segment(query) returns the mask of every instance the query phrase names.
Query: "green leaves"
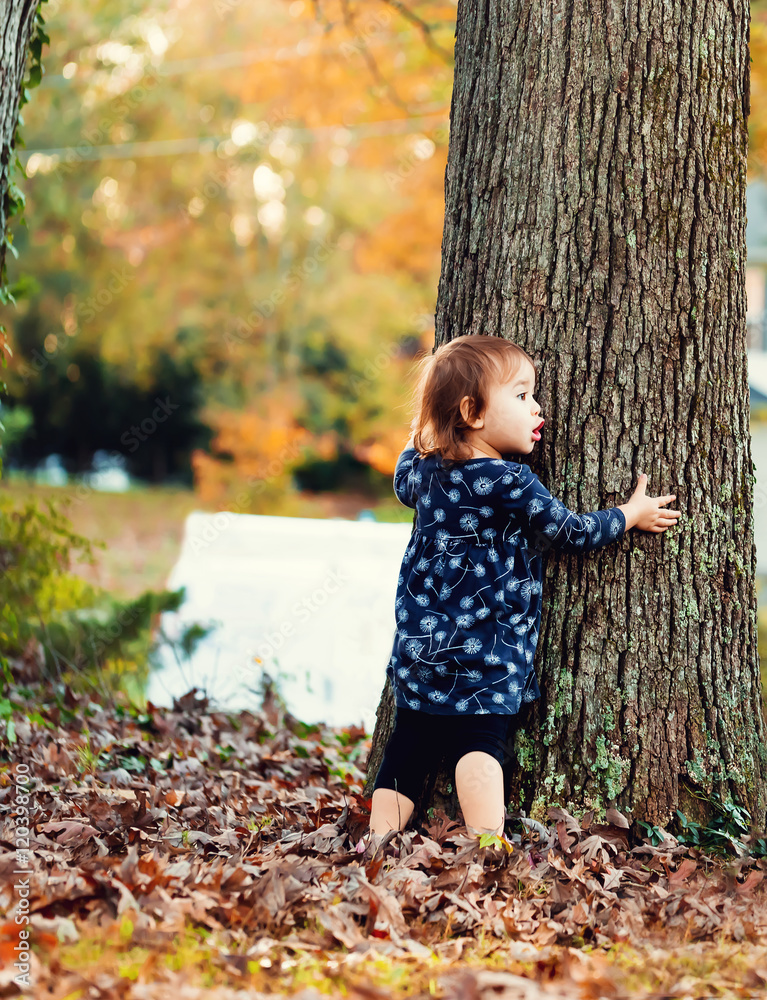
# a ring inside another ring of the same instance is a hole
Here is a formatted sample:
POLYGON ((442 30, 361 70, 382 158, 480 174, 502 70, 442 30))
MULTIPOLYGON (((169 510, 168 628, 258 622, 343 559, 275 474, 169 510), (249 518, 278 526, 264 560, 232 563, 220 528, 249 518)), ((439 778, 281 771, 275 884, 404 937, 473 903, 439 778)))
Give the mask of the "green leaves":
POLYGON ((7 719, 6 734, 6 738, 9 743, 15 743, 17 740, 15 729, 15 725, 11 716, 14 708, 20 708, 20 706, 11 702, 7 697, 0 699, 0 719, 7 719))
POLYGON ((481 848, 488 847, 503 847, 507 853, 513 853, 513 847, 505 836, 499 836, 495 834, 486 833, 479 836, 479 845, 481 848))
MULTIPOLYGON (((164 638, 182 658, 208 630, 192 626, 180 641, 164 637, 161 629, 152 630, 163 611, 176 611, 183 601, 183 587, 175 591, 146 591, 134 599, 116 599, 70 571, 72 561, 93 562, 93 544, 75 532, 57 504, 48 501, 46 511, 27 499, 21 503, 0 491, 0 648, 9 660, 0 655, 0 665, 9 691, 17 684, 9 664, 34 648, 41 681, 61 683, 60 710, 64 719, 68 712, 65 690, 99 690, 102 696, 145 679, 154 661, 157 646, 164 638)), ((138 716, 137 725, 152 726, 152 718, 138 716)), ((0 720, 7 709, 6 701, 0 704, 0 720)), ((24 710, 10 701, 14 711, 24 710)), ((10 728, 6 739, 16 735, 10 728)))
MULTIPOLYGON (((13 137, 12 150, 24 145, 19 128, 24 124, 21 109, 29 100, 29 90, 39 86, 43 76, 42 49, 44 44, 50 44, 50 39, 44 29, 44 21, 39 7, 36 13, 28 49, 29 65, 28 74, 21 86, 19 98, 19 111, 13 137)), ((13 236, 7 229, 9 220, 17 216, 24 225, 23 214, 26 203, 24 194, 11 179, 6 189, 2 192, 4 217, 6 230, 0 234, 2 241, 0 245, 0 304, 15 304, 16 300, 6 284, 7 273, 5 259, 7 250, 18 260, 19 253, 13 244, 13 236)), ((22 176, 26 176, 18 157, 14 155, 14 164, 22 176)), ((2 383, 2 391, 6 392, 6 385, 2 383)))
POLYGON ((649 841, 652 846, 657 846, 665 840, 659 827, 650 824, 642 820, 638 820, 638 825, 644 832, 644 836, 649 841))
POLYGON ((718 793, 714 792, 710 797, 695 796, 713 806, 716 814, 706 826, 688 818, 681 810, 676 810, 679 831, 676 836, 680 843, 698 847, 711 853, 722 855, 727 854, 764 856, 764 847, 758 839, 752 843, 745 843, 742 838, 750 833, 751 813, 743 806, 736 803, 723 801, 718 793))

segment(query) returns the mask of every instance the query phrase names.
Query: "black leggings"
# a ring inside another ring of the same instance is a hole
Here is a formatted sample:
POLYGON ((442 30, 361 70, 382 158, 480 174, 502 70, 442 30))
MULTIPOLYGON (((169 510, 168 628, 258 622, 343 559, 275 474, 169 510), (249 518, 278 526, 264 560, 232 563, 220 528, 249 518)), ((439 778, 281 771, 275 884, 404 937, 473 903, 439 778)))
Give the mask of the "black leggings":
POLYGON ((374 784, 374 790, 380 787, 396 790, 415 802, 422 789, 426 775, 434 770, 444 755, 451 772, 460 758, 470 751, 478 750, 490 754, 504 766, 510 757, 509 733, 511 716, 492 713, 476 715, 435 715, 397 705, 394 727, 384 752, 384 757, 374 784))

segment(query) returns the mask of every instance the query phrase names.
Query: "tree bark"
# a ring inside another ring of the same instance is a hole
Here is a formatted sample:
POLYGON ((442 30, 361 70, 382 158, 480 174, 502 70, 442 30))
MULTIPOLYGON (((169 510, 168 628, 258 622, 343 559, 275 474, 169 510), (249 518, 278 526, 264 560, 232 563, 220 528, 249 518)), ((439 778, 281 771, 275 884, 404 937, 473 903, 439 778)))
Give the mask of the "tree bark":
POLYGON ((745 316, 745 198, 749 100, 749 7, 743 1, 682 4, 681 0, 599 0, 459 0, 441 273, 436 314, 436 345, 463 334, 485 333, 512 338, 536 358, 546 430, 538 451, 526 460, 569 508, 585 511, 626 502, 641 471, 648 472, 650 494, 676 493, 683 520, 663 536, 633 530, 617 544, 582 556, 547 555, 543 619, 535 662, 543 697, 515 721, 515 754, 509 774, 512 802, 540 819, 551 804, 600 810, 610 803, 646 821, 666 826, 677 808, 698 819, 711 815, 710 793, 744 803, 763 830, 767 805, 766 756, 756 631, 755 560, 745 316))
POLYGON ((38 0, 5 0, 0 9, 0 217, 0 274, 4 263, 6 254, 5 236, 8 223, 6 198, 13 168, 13 142, 19 115, 20 94, 25 71, 29 43, 35 16, 39 4, 38 0))

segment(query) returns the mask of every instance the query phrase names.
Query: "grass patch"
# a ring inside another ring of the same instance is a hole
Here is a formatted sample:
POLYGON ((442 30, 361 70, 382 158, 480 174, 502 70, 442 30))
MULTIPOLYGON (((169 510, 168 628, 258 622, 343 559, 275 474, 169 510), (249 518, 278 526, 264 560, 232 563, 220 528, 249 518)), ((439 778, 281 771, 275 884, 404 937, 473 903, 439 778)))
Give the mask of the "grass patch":
POLYGON ((71 522, 74 531, 95 543, 108 542, 107 547, 94 549, 95 564, 73 563, 72 572, 119 598, 132 598, 149 589, 158 590, 163 588, 170 572, 179 555, 185 518, 192 510, 206 509, 192 491, 178 488, 152 487, 134 489, 121 493, 84 492, 80 500, 75 486, 55 487, 14 480, 3 481, 2 489, 16 501, 53 499, 60 502, 69 496, 73 500, 61 510, 71 522))
MULTIPOLYGON (((763 988, 767 962, 767 948, 746 943, 667 943, 643 946, 619 943, 607 948, 548 946, 537 949, 531 944, 481 935, 476 941, 466 941, 460 956, 401 959, 378 954, 352 956, 344 947, 308 949, 275 944, 259 947, 260 937, 232 939, 231 933, 218 934, 189 923, 180 933, 137 930, 127 914, 103 931, 82 930, 83 935, 77 943, 57 945, 55 966, 66 972, 92 976, 102 973, 116 974, 125 983, 173 982, 180 977, 191 986, 210 988, 221 985, 251 989, 272 995, 296 993, 310 986, 327 996, 359 995, 372 988, 394 997, 443 996, 442 977, 469 970, 505 972, 535 981, 611 985, 606 995, 632 997, 678 995, 721 997, 755 995, 752 991, 763 988)), ((451 941, 435 942, 435 946, 451 949, 451 941)))
MULTIPOLYGON (((95 563, 73 562, 72 572, 119 598, 135 598, 148 589, 159 590, 165 587, 168 576, 180 553, 185 519, 193 510, 215 512, 216 505, 203 503, 193 490, 169 487, 137 487, 123 493, 104 493, 90 490, 78 495, 76 486, 54 487, 15 478, 2 481, 1 487, 14 501, 55 499, 60 502, 69 496, 73 501, 62 510, 72 524, 73 530, 96 544, 105 541, 107 546, 94 548, 95 563)), ((363 495, 345 495, 301 493, 300 516, 322 518, 342 516, 354 520, 362 509, 373 510, 378 521, 412 522, 413 512, 395 500, 379 502, 363 495)), ((278 515, 282 512, 276 508, 272 513, 278 515)))

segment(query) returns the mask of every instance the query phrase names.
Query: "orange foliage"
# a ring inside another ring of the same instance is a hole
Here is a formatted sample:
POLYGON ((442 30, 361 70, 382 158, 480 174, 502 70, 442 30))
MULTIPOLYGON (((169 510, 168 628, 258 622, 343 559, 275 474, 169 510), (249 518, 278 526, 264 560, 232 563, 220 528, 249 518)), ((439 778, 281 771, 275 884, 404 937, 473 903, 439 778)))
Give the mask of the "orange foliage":
POLYGON ((359 243, 356 260, 362 271, 377 271, 392 267, 411 274, 418 280, 425 281, 439 269, 440 249, 444 212, 444 177, 447 155, 447 129, 443 127, 434 132, 434 140, 442 138, 445 144, 434 148, 431 138, 416 136, 410 151, 401 157, 396 169, 386 172, 387 184, 396 198, 402 191, 406 198, 404 207, 399 211, 389 215, 359 243))
MULTIPOLYGON (((393 277, 397 296, 410 315, 429 313, 439 271, 456 3, 429 0, 409 9, 423 22, 419 26, 385 0, 322 0, 321 5, 292 3, 276 8, 259 26, 260 42, 267 57, 239 71, 232 84, 243 104, 254 102, 279 136, 280 125, 318 130, 290 165, 307 191, 318 191, 318 204, 327 204, 339 182, 345 186, 343 213, 357 228, 352 255, 359 274, 393 277)), ((219 415, 214 448, 233 460, 194 455, 195 480, 204 499, 219 500, 244 477, 263 476, 263 468, 274 456, 298 441, 317 455, 336 451, 335 437, 329 434, 318 441, 284 417, 300 409, 272 402, 256 411, 219 415)), ((385 385, 376 377, 376 392, 391 395, 378 416, 355 424, 356 440, 348 442, 355 457, 389 476, 408 435, 407 418, 402 418, 403 382, 388 371, 385 385)), ((347 280, 341 310, 353 313, 360 292, 347 280)), ((382 345, 370 342, 371 358, 382 345)), ((387 334, 396 343, 395 323, 387 334)))
POLYGON ((366 463, 384 475, 393 476, 397 458, 405 446, 407 435, 398 426, 383 431, 376 441, 366 444, 356 445, 353 449, 353 455, 359 461, 366 463))
MULTIPOLYGON (((198 449, 191 455, 196 488, 203 502, 224 503, 238 486, 269 482, 287 484, 292 470, 311 448, 312 453, 328 459, 335 455, 336 445, 333 435, 313 436, 289 415, 297 409, 300 402, 298 395, 284 388, 260 400, 258 408, 244 412, 225 411, 209 418, 218 430, 211 447, 221 457, 214 457, 198 449)), ((243 498, 238 505, 246 507, 247 501, 243 498)))
POLYGON ((767 173, 767 118, 765 114, 767 107, 767 15, 762 12, 758 19, 754 14, 750 28, 751 82, 751 112, 749 122, 749 171, 762 176, 767 173))
POLYGON ((306 3, 298 15, 278 17, 279 7, 272 6, 269 21, 259 26, 262 46, 274 56, 243 69, 236 86, 243 101, 263 102, 265 94, 272 94, 273 103, 288 115, 294 114, 309 127, 396 119, 418 114, 448 113, 444 79, 447 70, 450 78, 456 12, 454 4, 434 2, 419 3, 418 16, 431 28, 432 48, 425 41, 422 32, 385 0, 366 0, 357 3, 346 0, 322 0, 320 21, 313 4, 306 3))

